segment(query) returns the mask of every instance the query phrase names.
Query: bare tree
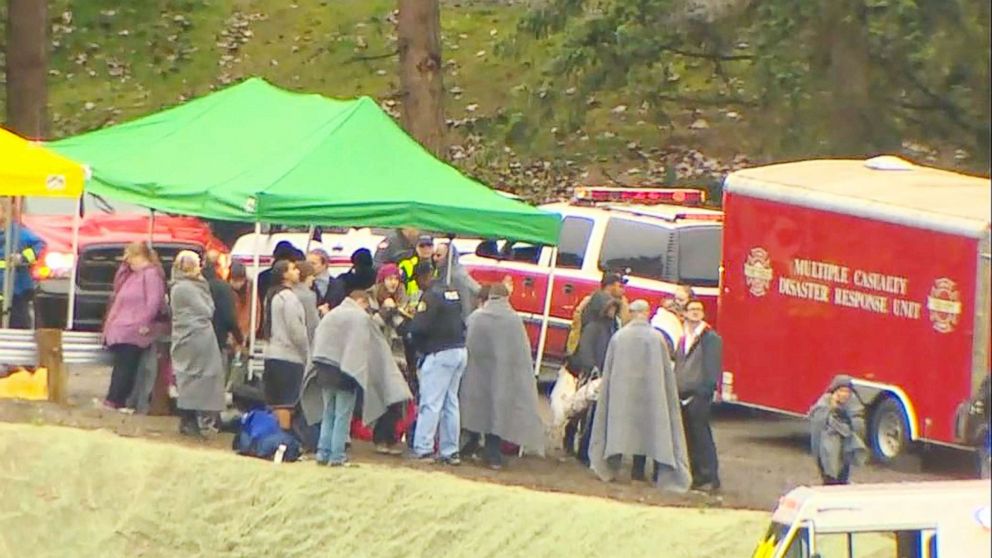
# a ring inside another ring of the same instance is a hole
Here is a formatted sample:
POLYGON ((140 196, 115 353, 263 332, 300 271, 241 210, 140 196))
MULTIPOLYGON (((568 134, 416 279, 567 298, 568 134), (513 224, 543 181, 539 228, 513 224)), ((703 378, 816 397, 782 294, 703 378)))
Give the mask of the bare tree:
POLYGON ((8 11, 6 35, 7 39, 6 66, 6 123, 9 128, 27 137, 38 139, 43 138, 47 132, 47 63, 48 59, 47 20, 47 0, 7 0, 8 11))
POLYGON ((398 0, 399 13, 397 29, 402 95, 402 123, 406 130, 428 150, 438 157, 445 157, 445 125, 443 109, 443 97, 444 93, 440 36, 440 9, 438 0, 398 0))

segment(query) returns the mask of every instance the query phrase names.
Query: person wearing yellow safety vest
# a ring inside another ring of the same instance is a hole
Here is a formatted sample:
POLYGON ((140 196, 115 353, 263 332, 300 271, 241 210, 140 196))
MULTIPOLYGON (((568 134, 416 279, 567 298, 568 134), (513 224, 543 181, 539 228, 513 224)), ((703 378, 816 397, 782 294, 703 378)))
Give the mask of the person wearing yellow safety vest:
POLYGON ((12 298, 10 306, 10 327, 16 329, 29 329, 33 327, 31 318, 30 307, 35 285, 30 273, 30 266, 35 263, 45 246, 44 242, 35 234, 20 224, 16 224, 17 231, 14 236, 18 243, 12 256, 12 262, 7 261, 6 247, 7 217, 5 211, 5 204, 0 204, 0 304, 2 304, 3 294, 2 287, 8 266, 12 264, 15 273, 12 288, 12 298))
POLYGON ((434 240, 432 236, 424 234, 418 237, 414 253, 396 263, 399 267, 407 294, 412 299, 416 299, 420 290, 415 277, 414 270, 418 263, 422 261, 433 264, 434 240))

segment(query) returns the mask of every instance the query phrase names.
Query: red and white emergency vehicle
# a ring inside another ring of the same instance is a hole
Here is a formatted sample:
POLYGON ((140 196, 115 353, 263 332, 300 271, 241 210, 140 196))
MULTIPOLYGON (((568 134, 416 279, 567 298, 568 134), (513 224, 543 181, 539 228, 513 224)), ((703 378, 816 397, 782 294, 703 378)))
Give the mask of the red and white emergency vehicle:
POLYGON ((755 549, 752 558, 846 558, 869 557, 934 558, 991 558, 992 548, 989 481, 957 481, 806 487, 795 488, 780 499, 767 534, 755 549))
POLYGON ((868 411, 869 443, 882 462, 894 459, 914 440, 951 444, 971 444, 962 433, 973 430, 964 424, 970 401, 989 371, 990 237, 990 180, 919 166, 890 156, 867 160, 819 160, 780 164, 737 171, 726 179, 724 193, 723 283, 720 298, 720 332, 725 342, 724 374, 718 395, 722 400, 803 416, 837 373, 849 374, 868 411))
POLYGON ((513 277, 514 287, 511 302, 524 319, 534 347, 538 346, 548 287, 552 283, 547 339, 543 359, 550 365, 564 359, 566 341, 576 307, 585 296, 598 289, 604 272, 619 272, 627 276, 626 295, 629 300, 644 298, 656 309, 664 299, 672 297, 677 284, 691 285, 706 306, 709 321, 716 321, 723 213, 701 207, 705 201, 705 191, 691 189, 608 188, 577 188, 572 201, 545 205, 540 208, 562 215, 562 227, 557 248, 542 247, 510 240, 480 243, 474 255, 462 256, 461 261, 478 281, 497 282, 507 275, 513 277), (553 267, 552 260, 556 253, 557 265, 553 267))

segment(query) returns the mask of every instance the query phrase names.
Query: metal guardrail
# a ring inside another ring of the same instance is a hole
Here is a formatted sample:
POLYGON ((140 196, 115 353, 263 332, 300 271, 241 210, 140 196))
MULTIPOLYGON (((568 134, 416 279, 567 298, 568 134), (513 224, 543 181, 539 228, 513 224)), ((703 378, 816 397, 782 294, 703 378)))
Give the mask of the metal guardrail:
MULTIPOLYGON (((62 344, 63 362, 70 365, 75 364, 111 364, 111 356, 103 345, 100 333, 90 332, 77 332, 65 331, 62 335, 62 344)), ((34 330, 0 329, 0 365, 37 365, 39 361, 34 330)))

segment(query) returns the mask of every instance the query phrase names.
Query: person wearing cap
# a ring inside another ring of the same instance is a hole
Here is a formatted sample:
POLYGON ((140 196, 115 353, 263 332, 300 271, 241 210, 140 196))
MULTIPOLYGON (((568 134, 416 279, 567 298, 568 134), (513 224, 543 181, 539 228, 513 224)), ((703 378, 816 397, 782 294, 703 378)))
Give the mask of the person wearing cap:
POLYGON ((460 393, 461 422, 468 435, 460 455, 471 457, 480 451, 480 439, 484 437, 483 459, 490 468, 497 470, 502 467, 501 443, 506 440, 529 452, 543 455, 545 448, 545 428, 539 413, 539 401, 530 343, 522 320, 509 303, 509 290, 501 282, 491 286, 486 303, 469 316, 466 337, 468 362, 460 393))
POLYGON ((433 266, 434 240, 432 236, 427 234, 420 234, 417 239, 415 249, 410 255, 400 260, 397 264, 402 274, 405 289, 409 297, 415 298, 422 287, 417 283, 414 268, 422 262, 432 265, 432 273, 436 274, 436 270, 433 266))
POLYGON ((675 358, 675 373, 682 410, 682 414, 692 469, 693 490, 717 492, 720 488, 717 453, 710 424, 711 406, 717 383, 722 373, 722 339, 705 321, 704 306, 700 300, 694 299, 687 303, 682 339, 677 346, 675 358))
POLYGON ((424 289, 409 329, 413 345, 422 356, 418 372, 419 388, 419 406, 414 439, 413 452, 415 459, 434 459, 436 435, 439 440, 439 461, 451 465, 460 465, 459 449, 460 423, 459 388, 467 363, 467 352, 465 346, 465 323, 462 317, 462 308, 459 293, 441 281, 435 281, 433 264, 429 260, 418 263, 414 270, 414 277, 420 287, 424 289))
POLYGON ((632 480, 645 480, 646 464, 653 461, 653 482, 660 488, 676 492, 688 492, 692 480, 674 373, 663 336, 649 324, 650 306, 645 300, 636 300, 630 305, 631 321, 613 336, 607 350, 599 396, 592 424, 589 451, 590 466, 603 481, 612 481, 617 477, 624 458, 632 458, 632 480))
POLYGON ((864 408, 859 398, 854 394, 852 377, 845 375, 838 375, 833 378, 827 390, 811 408, 808 415, 811 423, 811 450, 824 485, 848 484, 852 466, 863 464, 867 458, 867 448, 862 439, 865 431, 864 408))
POLYGON ((566 354, 572 355, 577 351, 582 333, 582 327, 591 321, 597 319, 603 314, 604 308, 611 300, 619 301, 619 308, 616 315, 618 320, 617 328, 629 322, 629 314, 628 301, 624 295, 627 279, 618 273, 605 273, 601 280, 600 289, 583 298, 577 306, 573 316, 573 320, 566 344, 566 354))

